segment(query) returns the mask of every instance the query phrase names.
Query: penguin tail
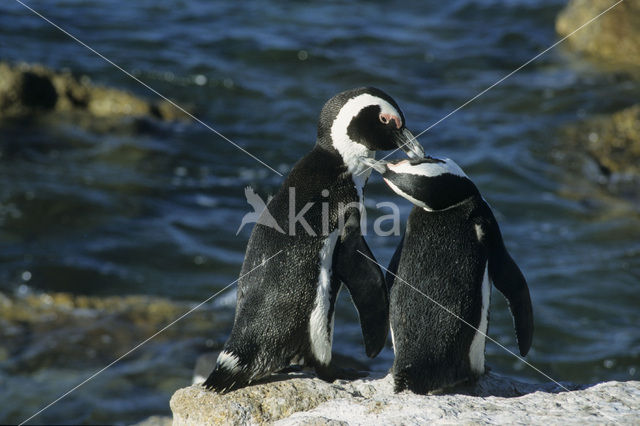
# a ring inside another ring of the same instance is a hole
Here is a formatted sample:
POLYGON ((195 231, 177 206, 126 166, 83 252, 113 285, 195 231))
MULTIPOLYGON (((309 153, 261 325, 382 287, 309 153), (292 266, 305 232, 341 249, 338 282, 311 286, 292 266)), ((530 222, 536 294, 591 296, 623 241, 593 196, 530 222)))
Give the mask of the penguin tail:
MULTIPOLYGON (((394 386, 394 392, 397 393, 408 390, 416 394, 421 394, 423 395, 442 387, 439 383, 444 381, 442 377, 435 377, 431 374, 427 375, 423 374, 423 369, 416 366, 409 366, 404 368, 396 368, 393 370, 394 386)), ((426 371, 432 371, 434 370, 425 368, 426 371)))
POLYGON ((407 389, 408 389, 408 383, 407 378, 402 375, 394 375, 394 391, 395 393, 399 393, 407 389))
POLYGON ((203 384, 206 389, 215 391, 221 393, 225 393, 244 386, 248 384, 252 379, 252 375, 242 363, 239 357, 228 351, 222 351, 218 357, 215 368, 210 374, 207 379, 203 384))

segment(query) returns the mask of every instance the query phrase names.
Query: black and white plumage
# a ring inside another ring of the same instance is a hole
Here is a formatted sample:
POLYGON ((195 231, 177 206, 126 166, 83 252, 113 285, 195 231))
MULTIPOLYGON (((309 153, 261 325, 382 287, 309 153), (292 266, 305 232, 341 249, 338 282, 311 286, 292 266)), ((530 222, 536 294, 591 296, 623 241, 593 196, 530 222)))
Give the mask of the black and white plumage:
POLYGON ((359 250, 371 256, 371 252, 361 234, 359 205, 363 200, 363 189, 370 171, 360 158, 373 156, 376 150, 388 150, 400 147, 417 158, 425 154, 405 127, 403 115, 394 100, 376 88, 361 88, 339 93, 325 104, 320 115, 316 146, 295 165, 279 190, 268 204, 267 210, 278 223, 283 233, 258 221, 249 240, 238 286, 235 320, 231 334, 218 358, 216 366, 203 385, 210 389, 225 391, 240 387, 297 362, 315 368, 320 378, 328 380, 348 376, 331 363, 331 352, 335 302, 343 282, 347 287, 359 314, 367 356, 374 357, 383 348, 388 330, 388 294, 382 270, 358 254, 359 250), (247 273, 281 250, 280 254, 253 272, 247 273), (305 223, 294 218, 303 211, 305 223), (294 216, 290 214, 291 205, 295 206, 294 216), (329 219, 323 222, 323 215, 329 219))
POLYGON ((409 216, 404 236, 389 265, 386 282, 390 288, 390 323, 395 355, 393 373, 396 391, 407 389, 417 393, 424 393, 452 385, 484 373, 485 336, 488 328, 491 282, 508 300, 514 323, 520 354, 526 355, 531 345, 533 333, 533 316, 528 286, 522 273, 505 248, 498 224, 490 208, 473 183, 452 160, 428 158, 402 161, 394 164, 364 160, 381 173, 386 183, 398 194, 412 202, 415 206, 409 216), (417 293, 416 288, 474 327, 468 325, 431 301, 417 293))

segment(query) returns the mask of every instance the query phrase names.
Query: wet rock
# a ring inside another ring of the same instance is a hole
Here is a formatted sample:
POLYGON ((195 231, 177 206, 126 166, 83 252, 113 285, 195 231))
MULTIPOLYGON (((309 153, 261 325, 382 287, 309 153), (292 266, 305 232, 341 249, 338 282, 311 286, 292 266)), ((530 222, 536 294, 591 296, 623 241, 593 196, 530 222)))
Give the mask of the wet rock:
MULTIPOLYGON (((596 20, 568 38, 566 43, 574 49, 606 62, 626 66, 640 67, 640 0, 626 0, 612 9, 596 20)), ((556 30, 560 36, 566 36, 588 21, 614 4, 614 0, 570 0, 567 6, 558 16, 556 22, 556 30)))
POLYGON ((561 424, 569 419, 573 422, 602 422, 634 424, 640 414, 640 382, 610 382, 589 386, 567 386, 571 391, 564 391, 554 383, 537 385, 518 382, 489 372, 475 384, 447 394, 421 396, 406 392, 394 394, 391 376, 350 382, 340 381, 329 383, 307 375, 273 375, 267 381, 222 395, 209 391, 197 385, 178 390, 171 399, 175 426, 201 424, 273 423, 285 425, 294 424, 411 424, 436 422, 441 423, 494 423, 561 424))
POLYGON ((620 183, 627 181, 634 185, 640 180, 640 105, 636 105, 610 115, 597 116, 580 123, 568 127, 563 130, 560 137, 563 151, 577 153, 584 153, 596 164, 601 178, 607 181, 614 181, 620 183))
MULTIPOLYGON (((74 364, 77 368, 108 363, 183 315, 191 309, 191 304, 175 302, 163 298, 137 295, 100 297, 57 293, 35 293, 29 292, 23 295, 9 295, 0 293, 0 357, 8 361, 3 367, 9 371, 33 372, 74 364)), ((153 344, 190 339, 204 340, 207 335, 221 326, 215 322, 210 310, 204 307, 189 314, 188 320, 178 322, 153 339, 153 344)))
POLYGON ((152 102, 139 98, 125 91, 94 85, 87 76, 76 77, 69 72, 57 72, 39 65, 20 64, 15 66, 0 62, 0 119, 30 116, 46 112, 80 112, 92 117, 102 118, 127 116, 142 117, 152 117, 156 119, 168 121, 188 119, 188 116, 166 101, 152 102))

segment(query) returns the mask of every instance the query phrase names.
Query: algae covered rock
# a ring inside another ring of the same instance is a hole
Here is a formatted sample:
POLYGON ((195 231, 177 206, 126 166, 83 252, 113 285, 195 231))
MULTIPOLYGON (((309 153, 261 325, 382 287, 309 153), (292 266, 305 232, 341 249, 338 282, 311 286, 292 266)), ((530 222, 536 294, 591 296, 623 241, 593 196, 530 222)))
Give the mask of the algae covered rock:
MULTIPOLYGON (((191 304, 176 302, 164 298, 139 295, 97 297, 64 293, 27 293, 23 295, 12 295, 0 293, 0 362, 3 358, 11 360, 4 367, 11 370, 36 372, 51 368, 57 368, 74 363, 78 365, 103 365, 110 362, 191 309, 191 304)), ((204 336, 217 327, 208 309, 201 309, 191 313, 188 321, 180 321, 155 338, 154 343, 172 341, 181 338, 204 336)))
POLYGON ((146 117, 169 121, 188 119, 187 115, 166 101, 151 102, 121 90, 94 85, 88 76, 76 76, 67 71, 58 72, 39 65, 22 64, 16 65, 0 62, 0 118, 24 117, 45 112, 81 112, 93 117, 116 117, 123 116, 146 117))
MULTIPOLYGON (((588 25, 578 31, 567 39, 566 43, 574 49, 601 60, 622 65, 640 66, 640 0, 625 0, 588 25)), ((567 6, 558 16, 556 22, 556 30, 560 36, 566 36, 614 4, 615 0, 570 0, 567 6)))
POLYGON ((597 163, 601 171, 605 176, 618 175, 634 176, 640 178, 640 104, 622 110, 610 115, 597 116, 580 123, 571 126, 565 129, 562 134, 563 142, 569 149, 584 151, 597 163))

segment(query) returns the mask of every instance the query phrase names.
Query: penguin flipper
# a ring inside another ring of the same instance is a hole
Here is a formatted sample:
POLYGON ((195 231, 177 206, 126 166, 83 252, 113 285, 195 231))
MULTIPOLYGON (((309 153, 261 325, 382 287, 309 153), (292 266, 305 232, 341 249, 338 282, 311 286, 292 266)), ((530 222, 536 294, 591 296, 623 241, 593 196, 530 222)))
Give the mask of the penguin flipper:
POLYGON ((333 271, 348 289, 359 314, 367 356, 374 358, 384 346, 388 332, 389 324, 389 299, 384 277, 380 268, 375 261, 369 260, 374 258, 361 233, 360 226, 360 214, 357 209, 353 209, 346 222, 334 253, 333 262, 333 271))
POLYGON ((523 274, 508 252, 504 244, 498 224, 487 205, 490 231, 489 236, 488 271, 493 284, 507 299, 511 313, 514 319, 514 324, 520 353, 523 357, 528 353, 532 342, 534 326, 533 321, 533 314, 529 289, 523 274))

